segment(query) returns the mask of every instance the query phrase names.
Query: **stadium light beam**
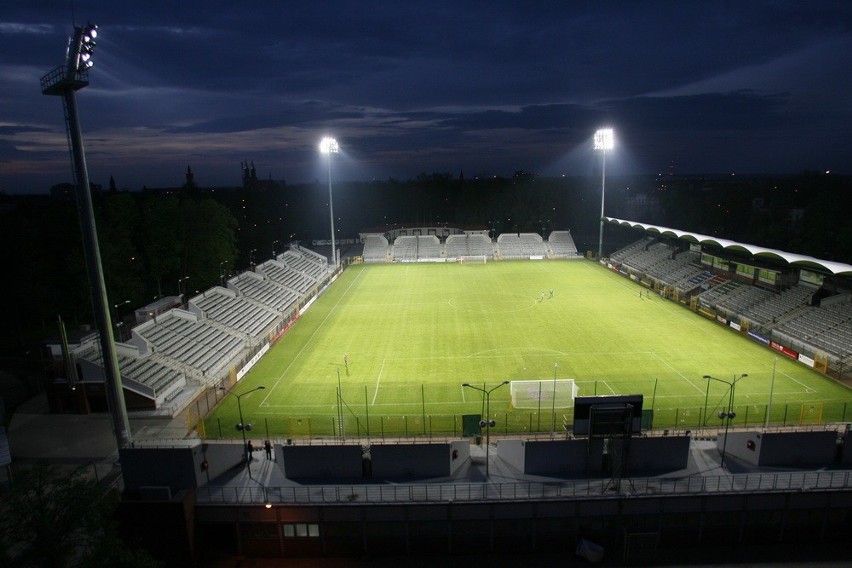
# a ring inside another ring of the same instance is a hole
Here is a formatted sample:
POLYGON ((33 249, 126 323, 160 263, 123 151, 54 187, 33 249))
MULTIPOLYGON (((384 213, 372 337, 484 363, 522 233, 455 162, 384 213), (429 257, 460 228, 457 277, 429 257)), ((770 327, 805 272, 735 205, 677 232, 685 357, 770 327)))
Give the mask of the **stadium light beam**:
POLYGON ((605 182, 606 174, 606 153, 610 151, 614 148, 614 133, 612 128, 605 128, 597 130, 594 136, 594 149, 600 152, 602 157, 602 174, 601 197, 600 228, 599 236, 598 259, 602 258, 603 235, 604 227, 605 182))
POLYGON ((490 431, 491 427, 495 426, 495 421, 490 419, 490 396, 492 392, 505 385, 510 384, 510 381, 506 380, 488 390, 466 383, 462 384, 462 387, 467 387, 482 392, 485 398, 486 404, 486 415, 485 420, 480 420, 480 428, 484 426, 486 427, 486 471, 485 480, 489 481, 490 469, 489 451, 490 449, 490 431))
POLYGON ((321 140, 319 148, 321 153, 327 156, 328 187, 329 197, 330 224, 331 236, 331 263, 336 269, 337 265, 335 243, 334 217, 333 208, 332 185, 331 165, 332 161, 332 154, 339 153, 339 145, 336 139, 332 137, 325 137, 321 140))
POLYGON ((133 445, 116 350, 108 296, 105 283, 84 148, 75 93, 88 85, 88 70, 93 64, 92 56, 98 27, 90 23, 83 27, 75 27, 67 47, 65 64, 55 68, 43 76, 40 81, 43 95, 62 96, 65 117, 66 131, 72 159, 72 171, 76 182, 75 195, 83 242, 84 258, 92 291, 93 310, 101 347, 108 403, 113 423, 113 429, 118 448, 133 445))
POLYGON ((748 374, 735 375, 731 382, 708 375, 704 375, 704 379, 709 381, 714 380, 720 382, 729 386, 728 406, 726 411, 718 412, 718 418, 725 420, 725 430, 723 444, 721 451, 721 457, 720 466, 724 468, 726 453, 726 448, 729 428, 732 419, 736 417, 734 410, 734 405, 735 387, 737 382, 742 379, 748 377, 748 374))
POLYGON ((242 397, 255 391, 265 389, 265 386, 261 385, 240 394, 236 394, 231 390, 221 385, 219 389, 235 396, 237 400, 239 420, 239 422, 236 426, 237 429, 241 431, 243 443, 243 453, 245 454, 246 462, 246 466, 250 479, 253 479, 250 467, 251 456, 247 450, 247 440, 245 432, 252 429, 252 424, 245 424, 241 408, 241 397, 242 397))

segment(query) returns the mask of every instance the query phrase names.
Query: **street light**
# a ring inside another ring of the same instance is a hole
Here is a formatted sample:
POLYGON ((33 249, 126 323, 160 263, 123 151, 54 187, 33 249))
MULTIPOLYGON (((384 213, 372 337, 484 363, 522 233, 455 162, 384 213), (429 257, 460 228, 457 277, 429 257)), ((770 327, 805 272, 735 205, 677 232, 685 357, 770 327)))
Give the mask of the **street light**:
POLYGON ((480 420, 480 427, 486 427, 486 472, 485 479, 488 480, 489 476, 490 462, 489 458, 490 442, 490 431, 491 427, 495 426, 495 421, 490 419, 490 396, 493 391, 501 387, 510 383, 508 380, 503 382, 488 390, 483 389, 467 383, 462 384, 462 387, 472 388, 483 393, 486 401, 486 413, 485 420, 480 420))
POLYGON ((219 389, 235 396, 237 400, 239 421, 235 428, 242 433, 243 445, 243 449, 246 459, 246 465, 250 478, 253 479, 250 467, 250 460, 251 456, 247 453, 247 441, 245 432, 252 429, 252 425, 244 423, 241 407, 241 397, 255 391, 265 389, 265 386, 261 385, 240 394, 237 394, 223 386, 220 386, 219 389))
POLYGON ((721 411, 716 415, 721 419, 726 420, 725 425, 725 430, 723 444, 721 452, 721 457, 720 466, 724 467, 725 461, 728 432, 730 425, 732 419, 736 417, 734 410, 734 406, 735 386, 738 381, 743 378, 748 377, 748 373, 739 375, 735 375, 731 382, 708 375, 704 375, 703 378, 708 381, 708 386, 711 379, 728 385, 729 389, 728 406, 726 411, 721 411))
POLYGON ((598 257, 599 261, 602 257, 603 234, 604 228, 604 207, 605 197, 606 153, 614 148, 614 136, 613 129, 609 128, 597 130, 594 136, 594 149, 601 152, 602 158, 602 173, 600 227, 599 240, 598 257))
POLYGON ((225 274, 224 265, 225 265, 230 261, 224 260, 219 263, 220 265, 220 275, 221 283, 222 287, 225 287, 225 274))
POLYGON ((320 152, 327 155, 328 183, 329 197, 330 222, 331 236, 331 262, 334 267, 337 267, 335 248, 334 213, 333 212, 332 187, 331 164, 331 155, 339 152, 339 145, 335 138, 331 137, 324 137, 320 143, 320 152))
POLYGON ((64 64, 55 68, 43 76, 40 81, 43 94, 63 97, 65 125, 72 157, 72 172, 76 180, 75 195, 83 243, 84 258, 90 284, 92 288, 93 312, 98 330, 102 355, 109 409, 112 415, 114 433, 118 447, 122 448, 132 444, 132 436, 127 414, 111 319, 91 194, 91 187, 86 162, 78 110, 75 93, 89 84, 88 71, 93 65, 92 57, 98 33, 98 27, 90 23, 83 27, 75 27, 67 47, 64 64))
POLYGON ((119 318, 118 309, 123 306, 131 303, 130 299, 118 304, 113 304, 116 334, 119 341, 122 341, 121 327, 123 323, 119 318))
POLYGON ((178 284, 179 296, 182 302, 184 293, 183 292, 183 282, 184 282, 189 279, 189 276, 184 276, 178 280, 178 284))

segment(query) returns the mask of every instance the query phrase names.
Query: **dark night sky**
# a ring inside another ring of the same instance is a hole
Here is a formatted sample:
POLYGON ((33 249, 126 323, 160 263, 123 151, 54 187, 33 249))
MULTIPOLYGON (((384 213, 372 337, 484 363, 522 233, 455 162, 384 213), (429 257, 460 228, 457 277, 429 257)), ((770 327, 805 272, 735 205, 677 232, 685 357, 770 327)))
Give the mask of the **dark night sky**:
POLYGON ((253 160, 261 177, 296 183, 325 177, 316 146, 323 134, 334 134, 342 145, 335 176, 345 180, 411 178, 424 171, 506 176, 521 168, 544 175, 590 175, 593 167, 592 134, 600 125, 615 127, 617 147, 606 163, 610 173, 655 173, 673 162, 679 173, 797 173, 805 169, 852 173, 852 3, 816 1, 644 2, 363 1, 359 2, 199 1, 41 0, 37 2, 4 2, 0 10, 0 192, 33 194, 72 179, 60 98, 40 95, 39 77, 63 62, 67 37, 75 24, 96 23, 101 27, 89 87, 77 92, 91 181, 106 185, 113 174, 120 189, 180 185, 188 165, 202 187, 240 185, 240 161, 253 160))

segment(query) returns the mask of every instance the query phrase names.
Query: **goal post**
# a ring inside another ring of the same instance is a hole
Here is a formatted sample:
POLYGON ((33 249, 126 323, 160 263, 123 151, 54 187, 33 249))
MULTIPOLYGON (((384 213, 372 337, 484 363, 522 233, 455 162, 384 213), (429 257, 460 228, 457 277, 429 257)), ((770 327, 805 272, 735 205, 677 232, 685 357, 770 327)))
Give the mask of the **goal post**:
POLYGON ((486 255, 466 255, 464 256, 459 256, 457 260, 459 264, 486 264, 487 260, 486 255))
POLYGON ((544 380, 516 380, 510 382, 510 390, 512 407, 516 409, 559 408, 573 408, 574 400, 578 393, 579 388, 573 379, 546 379, 544 380))

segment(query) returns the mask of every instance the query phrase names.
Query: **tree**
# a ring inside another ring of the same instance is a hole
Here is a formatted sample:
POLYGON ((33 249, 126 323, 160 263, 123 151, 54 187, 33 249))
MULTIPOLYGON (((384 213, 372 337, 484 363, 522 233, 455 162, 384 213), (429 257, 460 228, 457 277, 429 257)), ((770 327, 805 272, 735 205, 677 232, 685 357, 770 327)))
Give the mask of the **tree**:
POLYGON ((85 470, 80 468, 67 472, 57 467, 42 463, 18 472, 16 479, 0 504, 0 564, 27 567, 64 567, 119 566, 142 568, 154 567, 158 564, 144 551, 132 550, 120 541, 112 515, 116 507, 116 494, 112 491, 107 491, 85 475, 85 470))

